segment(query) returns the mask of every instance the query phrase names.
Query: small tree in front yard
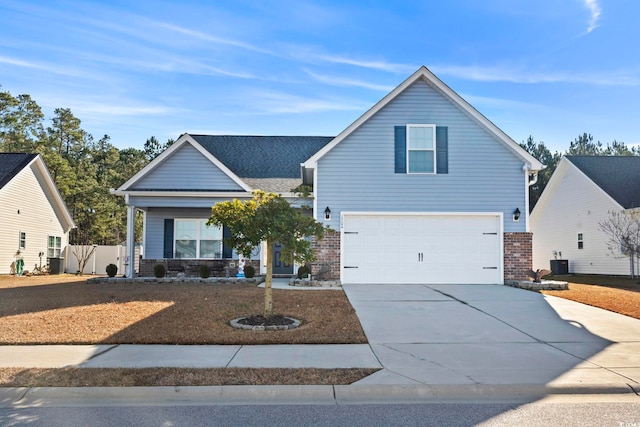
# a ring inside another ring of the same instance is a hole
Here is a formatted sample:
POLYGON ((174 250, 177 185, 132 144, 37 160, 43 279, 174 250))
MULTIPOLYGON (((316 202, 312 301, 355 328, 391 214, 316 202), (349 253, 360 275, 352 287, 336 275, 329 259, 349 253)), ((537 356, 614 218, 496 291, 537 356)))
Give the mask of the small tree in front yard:
POLYGON ((636 258, 640 255, 640 211, 636 210, 634 211, 610 211, 607 219, 599 222, 599 229, 609 237, 607 244, 610 253, 617 258, 630 257, 630 275, 633 280, 637 275, 635 265, 636 258))
POLYGON ((271 317, 273 313, 273 306, 271 289, 273 273, 273 245, 277 242, 283 245, 282 258, 285 263, 291 264, 295 262, 302 264, 316 260, 310 242, 306 238, 312 236, 323 238, 325 228, 309 216, 304 215, 302 209, 293 207, 280 195, 254 190, 252 199, 247 201, 233 200, 218 203, 212 207, 212 213, 206 225, 226 226, 229 230, 230 237, 224 239, 224 243, 229 245, 236 249, 239 253, 248 258, 254 248, 262 242, 266 242, 266 262, 267 272, 265 280, 264 309, 263 317, 271 317))

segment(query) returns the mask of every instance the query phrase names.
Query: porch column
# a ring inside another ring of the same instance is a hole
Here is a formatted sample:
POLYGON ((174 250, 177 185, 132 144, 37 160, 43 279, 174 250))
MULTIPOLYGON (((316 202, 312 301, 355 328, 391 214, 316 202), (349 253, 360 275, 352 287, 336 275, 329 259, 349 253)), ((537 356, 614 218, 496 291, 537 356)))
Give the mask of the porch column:
POLYGON ((135 206, 129 205, 127 203, 127 222, 126 243, 125 264, 126 262, 125 271, 125 276, 132 279, 135 275, 135 206))

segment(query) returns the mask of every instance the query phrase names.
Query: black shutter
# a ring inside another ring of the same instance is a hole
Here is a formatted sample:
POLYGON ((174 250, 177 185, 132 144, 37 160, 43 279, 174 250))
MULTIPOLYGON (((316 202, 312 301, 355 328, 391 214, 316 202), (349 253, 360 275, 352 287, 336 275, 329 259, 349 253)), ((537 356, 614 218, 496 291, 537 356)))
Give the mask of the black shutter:
POLYGON ((436 127, 436 138, 437 174, 448 174, 448 127, 436 127))
POLYGON ((173 258, 173 252, 174 230, 174 219, 164 219, 164 258, 173 258))
POLYGON ((407 171, 406 158, 407 160, 406 145, 406 126, 395 126, 395 173, 406 173, 407 171))
MULTIPOLYGON (((233 256, 233 248, 226 244, 225 244, 224 240, 223 241, 223 253, 222 257, 225 259, 231 259, 233 256)), ((225 226, 223 226, 223 238, 224 239, 228 238, 231 236, 230 230, 225 226)))

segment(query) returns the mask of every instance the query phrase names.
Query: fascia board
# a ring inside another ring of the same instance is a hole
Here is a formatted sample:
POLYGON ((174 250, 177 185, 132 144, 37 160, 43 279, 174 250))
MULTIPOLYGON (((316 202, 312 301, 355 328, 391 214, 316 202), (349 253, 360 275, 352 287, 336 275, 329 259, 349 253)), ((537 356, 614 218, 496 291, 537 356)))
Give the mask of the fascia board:
POLYGON ((594 190, 598 191, 607 198, 621 210, 624 210, 624 207, 617 202, 612 196, 603 189, 590 178, 579 168, 575 165, 568 159, 567 161, 592 187, 594 190))
POLYGON ((187 134, 182 134, 170 147, 165 150, 137 173, 127 181, 119 187, 116 191, 125 191, 129 188, 135 184, 141 179, 148 174, 158 167, 163 161, 179 148, 187 142, 187 134))
POLYGON ((140 180, 158 167, 169 157, 176 151, 185 144, 190 144, 244 190, 251 191, 251 188, 214 156, 201 145, 190 135, 185 133, 179 137, 177 141, 164 151, 136 174, 116 190, 117 192, 126 191, 140 180))
POLYGON ((549 200, 553 195, 558 184, 570 169, 576 171, 584 180, 587 185, 590 185, 595 191, 599 191, 609 199, 614 205, 619 207, 620 210, 624 208, 605 191, 594 182, 567 158, 563 156, 551 177, 530 216, 530 221, 532 224, 536 222, 540 213, 545 207, 549 200))
POLYGON ((239 177, 200 144, 190 135, 186 133, 185 139, 204 156, 209 160, 217 167, 221 170, 230 178, 237 184, 246 191, 250 192, 253 189, 249 186, 239 177))
POLYGON ((304 163, 304 167, 313 168, 318 161, 327 153, 365 122, 385 106, 416 81, 421 78, 426 80, 485 128, 509 149, 521 159, 530 170, 535 171, 544 169, 544 165, 532 156, 512 139, 460 96, 424 66, 422 66, 408 78, 383 98, 370 109, 361 116, 328 144, 316 153, 304 163))
POLYGON ((49 192, 57 210, 66 224, 63 224, 65 231, 76 228, 76 225, 71 214, 54 182, 52 177, 41 156, 37 155, 29 164, 29 166, 34 164, 44 180, 46 186, 45 190, 49 192))

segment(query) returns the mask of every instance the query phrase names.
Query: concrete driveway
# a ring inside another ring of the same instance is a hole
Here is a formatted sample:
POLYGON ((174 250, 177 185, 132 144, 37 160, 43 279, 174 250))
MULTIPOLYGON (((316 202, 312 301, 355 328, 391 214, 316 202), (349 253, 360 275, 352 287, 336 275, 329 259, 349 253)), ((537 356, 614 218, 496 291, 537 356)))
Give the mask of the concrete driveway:
POLYGON ((613 385, 630 385, 637 389, 640 382, 640 320, 562 299, 500 285, 344 285, 344 289, 360 320, 371 347, 385 369, 359 382, 363 384, 518 384, 562 386, 613 385))

